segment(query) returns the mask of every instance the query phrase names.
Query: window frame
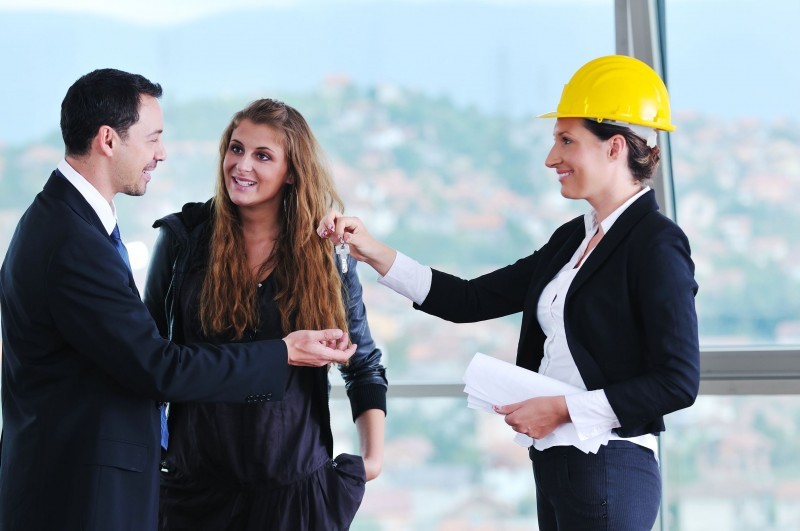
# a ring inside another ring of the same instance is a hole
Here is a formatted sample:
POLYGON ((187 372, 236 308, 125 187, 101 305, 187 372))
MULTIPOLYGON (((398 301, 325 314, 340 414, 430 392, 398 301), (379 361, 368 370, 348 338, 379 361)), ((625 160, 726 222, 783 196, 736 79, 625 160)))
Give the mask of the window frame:
MULTIPOLYGON (((800 346, 717 348, 701 345, 701 376, 700 395, 800 395, 800 346)), ((635 57, 649 64, 669 85, 666 73, 666 39, 665 0, 614 0, 616 53, 635 57)), ((662 157, 653 185, 662 213, 677 221, 669 134, 659 132, 659 141, 662 157)), ((464 397, 462 382, 452 381, 419 383, 415 382, 390 382, 389 397, 397 398, 464 397)), ((343 385, 334 383, 331 399, 339 399, 347 397, 343 385)), ((657 529, 667 529, 669 515, 661 511, 657 525, 657 529)), ((662 507, 667 506, 669 495, 665 488, 662 498, 662 507)))
MULTIPOLYGON (((708 395, 800 394, 800 348, 791 346, 726 348, 717 348, 701 345, 701 384, 700 393, 708 395)), ((652 66, 668 84, 666 74, 665 0, 615 0, 615 19, 616 53, 633 56, 652 66)), ((657 176, 652 185, 663 213, 672 219, 677 221, 669 139, 669 134, 659 133, 662 157, 657 176)), ((437 383, 391 382, 391 397, 416 398, 439 397, 458 397, 463 395, 463 384, 450 381, 437 383)), ((346 394, 341 384, 334 384, 332 398, 344 398, 346 394)))

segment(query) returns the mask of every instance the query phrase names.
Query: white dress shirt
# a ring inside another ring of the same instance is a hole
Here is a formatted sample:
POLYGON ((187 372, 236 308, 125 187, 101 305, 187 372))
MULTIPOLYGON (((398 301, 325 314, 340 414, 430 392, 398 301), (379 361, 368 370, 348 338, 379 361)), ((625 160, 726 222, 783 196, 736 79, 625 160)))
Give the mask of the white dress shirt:
MULTIPOLYGON (((584 389, 585 385, 568 346, 563 319, 564 302, 568 290, 577 273, 588 258, 591 252, 576 266, 599 227, 606 233, 627 207, 648 191, 649 187, 645 188, 633 196, 598 224, 594 210, 584 215, 585 237, 571 258, 542 291, 537 308, 537 318, 546 336, 543 358, 538 373, 584 389)), ((594 390, 567 396, 566 401, 571 419, 581 440, 586 440, 603 432, 620 426, 619 420, 611 407, 603 390, 594 390)), ((430 291, 432 276, 431 269, 398 252, 395 261, 384 277, 379 277, 378 282, 418 304, 422 304, 430 291)), ((637 437, 625 439, 651 449, 657 456, 657 439, 651 433, 637 437)), ((550 447, 537 440, 534 445, 539 451, 550 447)), ((623 439, 612 433, 611 440, 623 439)))
POLYGON ((97 214, 101 221, 107 233, 110 235, 117 223, 115 208, 113 201, 109 204, 96 188, 73 168, 69 164, 64 158, 58 164, 57 168, 61 173, 79 192, 86 200, 97 214))

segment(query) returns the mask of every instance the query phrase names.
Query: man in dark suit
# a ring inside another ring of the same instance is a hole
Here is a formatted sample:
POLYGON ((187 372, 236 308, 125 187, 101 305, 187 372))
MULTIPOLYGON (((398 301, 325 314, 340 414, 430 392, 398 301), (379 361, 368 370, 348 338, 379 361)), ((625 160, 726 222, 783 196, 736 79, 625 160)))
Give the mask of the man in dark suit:
POLYGON ((283 399, 288 364, 317 366, 347 360, 354 351, 339 330, 297 331, 282 340, 235 345, 175 345, 162 338, 140 299, 117 228, 113 197, 118 193, 142 195, 158 162, 167 157, 162 143, 161 87, 138 75, 107 69, 91 72, 72 84, 62 104, 61 127, 67 154, 19 222, 0 272, 0 301, 2 312, 2 408, 4 427, 0 465, 0 530, 149 530, 157 527, 160 416, 159 401, 259 402, 283 399))

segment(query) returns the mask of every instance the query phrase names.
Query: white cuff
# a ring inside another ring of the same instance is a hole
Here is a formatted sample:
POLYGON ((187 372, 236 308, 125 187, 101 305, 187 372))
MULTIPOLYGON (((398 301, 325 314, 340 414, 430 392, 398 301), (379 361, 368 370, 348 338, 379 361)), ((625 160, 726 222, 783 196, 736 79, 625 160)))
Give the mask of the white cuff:
POLYGON ((610 430, 621 426, 603 390, 596 390, 572 394, 565 397, 571 420, 581 440, 586 440, 610 430))
POLYGON ((388 287, 401 295, 418 304, 422 304, 426 298, 430 290, 432 281, 432 271, 429 267, 421 265, 416 261, 398 251, 394 262, 385 276, 378 278, 378 282, 383 285, 388 287))

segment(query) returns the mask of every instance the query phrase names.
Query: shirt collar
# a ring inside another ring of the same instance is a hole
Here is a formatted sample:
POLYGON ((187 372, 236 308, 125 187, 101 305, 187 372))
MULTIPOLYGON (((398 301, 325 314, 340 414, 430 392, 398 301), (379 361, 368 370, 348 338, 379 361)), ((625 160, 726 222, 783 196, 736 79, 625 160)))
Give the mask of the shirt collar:
MULTIPOLYGON (((599 224, 602 228, 604 234, 608 232, 613 224, 630 205, 643 195, 650 190, 650 186, 645 186, 642 190, 630 198, 608 216, 599 224)), ((586 234, 593 234, 598 230, 598 225, 596 216, 596 212, 593 208, 589 213, 585 214, 584 219, 586 234)))
POLYGON ((97 214, 109 236, 117 223, 115 207, 113 201, 109 204, 96 188, 73 168, 69 164, 64 158, 58 164, 57 168, 62 175, 76 188, 97 214))

